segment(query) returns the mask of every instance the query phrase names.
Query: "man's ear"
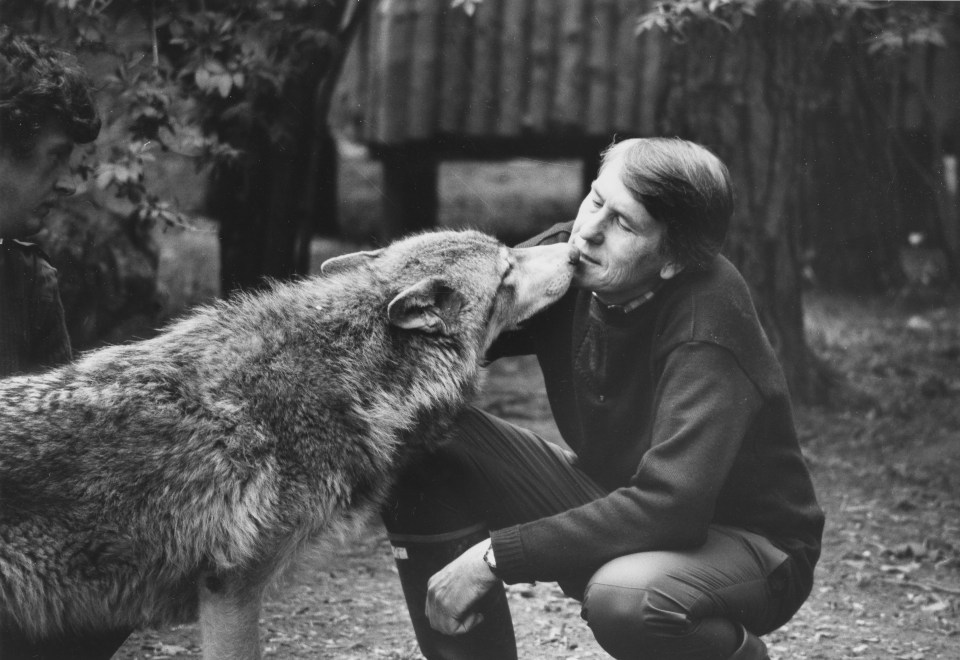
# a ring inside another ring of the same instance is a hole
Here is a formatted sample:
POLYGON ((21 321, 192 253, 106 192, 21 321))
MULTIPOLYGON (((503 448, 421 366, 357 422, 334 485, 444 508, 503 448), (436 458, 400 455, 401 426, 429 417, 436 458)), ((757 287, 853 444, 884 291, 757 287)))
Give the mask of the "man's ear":
POLYGON ((415 329, 432 333, 443 331, 458 315, 464 301, 463 296, 437 277, 428 277, 402 291, 388 305, 388 317, 391 324, 402 329, 415 329))
POLYGON ((382 253, 384 249, 379 249, 372 251, 361 251, 333 257, 324 261, 320 267, 322 275, 332 275, 348 271, 370 263, 382 253))
POLYGON ((660 273, 660 277, 664 280, 668 280, 674 277, 682 271, 683 267, 670 260, 665 263, 661 268, 660 273))

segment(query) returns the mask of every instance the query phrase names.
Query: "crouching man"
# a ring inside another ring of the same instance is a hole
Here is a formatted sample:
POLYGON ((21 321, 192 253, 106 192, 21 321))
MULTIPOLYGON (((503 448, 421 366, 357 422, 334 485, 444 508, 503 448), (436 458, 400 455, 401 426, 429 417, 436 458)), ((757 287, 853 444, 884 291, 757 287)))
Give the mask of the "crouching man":
POLYGON ((463 414, 451 438, 410 467, 397 486, 393 503, 383 512, 420 648, 428 659, 516 658, 516 647, 502 583, 554 581, 582 604, 582 616, 604 650, 619 659, 760 660, 769 657, 760 636, 788 622, 810 593, 824 522, 797 439, 783 371, 761 327, 744 279, 720 253, 732 212, 733 196, 726 166, 704 147, 678 139, 635 139, 615 144, 605 152, 599 173, 573 222, 557 225, 526 244, 569 241, 582 253, 570 292, 520 330, 500 337, 490 357, 533 353, 538 357, 555 421, 571 452, 560 450, 526 430, 472 408, 463 414))

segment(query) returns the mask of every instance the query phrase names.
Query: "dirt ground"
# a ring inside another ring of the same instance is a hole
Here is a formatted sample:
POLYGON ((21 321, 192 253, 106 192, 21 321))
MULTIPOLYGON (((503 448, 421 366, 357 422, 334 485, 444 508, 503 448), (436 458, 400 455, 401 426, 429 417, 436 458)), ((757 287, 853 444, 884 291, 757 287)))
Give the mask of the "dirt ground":
MULTIPOLYGON (((892 304, 815 296, 807 301, 808 332, 815 351, 837 373, 838 389, 831 407, 799 408, 797 414, 802 441, 828 518, 823 554, 812 596, 792 622, 766 637, 773 660, 800 659, 954 660, 960 657, 960 365, 960 303, 922 309, 892 304)), ((359 540, 338 546, 269 598, 263 613, 262 634, 266 659, 314 658, 352 660, 379 658, 414 660, 420 658, 408 623, 389 547, 379 524, 373 524, 359 540)), ((516 585, 508 589, 521 658, 593 659, 606 657, 579 616, 578 603, 564 598, 554 584, 516 585)), ((535 362, 521 359, 492 365, 479 403, 488 409, 557 441, 535 362)), ((199 633, 194 625, 169 630, 140 632, 130 638, 117 658, 199 658, 199 633)))

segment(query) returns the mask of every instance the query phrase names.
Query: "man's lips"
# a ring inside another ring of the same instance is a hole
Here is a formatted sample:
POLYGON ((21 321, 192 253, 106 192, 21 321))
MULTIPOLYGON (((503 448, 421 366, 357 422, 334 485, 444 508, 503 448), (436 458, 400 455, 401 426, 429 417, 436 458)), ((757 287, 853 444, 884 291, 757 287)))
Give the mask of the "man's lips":
POLYGON ((584 248, 588 243, 579 239, 579 238, 574 235, 569 242, 578 249, 579 257, 578 266, 586 262, 592 265, 600 265, 600 263, 597 259, 593 258, 586 252, 584 248), (580 247, 582 243, 584 247, 580 247))

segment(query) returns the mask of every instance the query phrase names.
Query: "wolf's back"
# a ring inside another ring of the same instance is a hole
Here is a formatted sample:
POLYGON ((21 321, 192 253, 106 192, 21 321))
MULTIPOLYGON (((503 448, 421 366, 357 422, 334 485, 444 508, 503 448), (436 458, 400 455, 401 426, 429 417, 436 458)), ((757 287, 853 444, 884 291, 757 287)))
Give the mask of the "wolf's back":
MULTIPOLYGON (((151 340, 89 352, 72 364, 41 374, 0 380, 0 624, 9 620, 38 635, 65 629, 103 629, 190 620, 197 614, 197 585, 203 575, 241 574, 257 585, 286 565, 300 548, 324 532, 349 530, 367 519, 385 498, 403 445, 435 436, 451 419, 475 385, 478 361, 495 331, 516 320, 516 287, 503 285, 507 273, 526 273, 522 265, 513 267, 502 244, 474 232, 417 236, 350 262, 349 270, 231 299, 197 311, 151 340)), ((549 266, 569 285, 571 265, 562 253, 549 254, 549 266)))
POLYGON ((344 459, 330 436, 366 427, 348 393, 357 391, 356 362, 376 363, 366 347, 377 335, 358 311, 362 303, 318 279, 223 303, 196 312, 154 339, 84 354, 75 363, 36 375, 0 380, 0 574, 0 618, 19 610, 21 622, 40 630, 59 627, 65 619, 85 621, 99 611, 128 612, 133 621, 192 618, 195 587, 183 578, 204 569, 225 569, 263 561, 293 534, 305 537, 318 531, 334 504, 330 494, 351 489, 349 483, 318 484, 320 474, 336 475, 345 469, 329 469, 344 459), (170 611, 158 611, 159 603, 136 594, 155 594, 158 584, 169 585, 170 611), (286 479, 293 463, 299 464, 300 483, 286 479), (297 432, 317 446, 304 453, 305 443, 291 438, 297 432), (75 610, 68 614, 49 604, 56 600, 75 610), (78 566, 85 575, 79 584, 73 573, 78 566))

